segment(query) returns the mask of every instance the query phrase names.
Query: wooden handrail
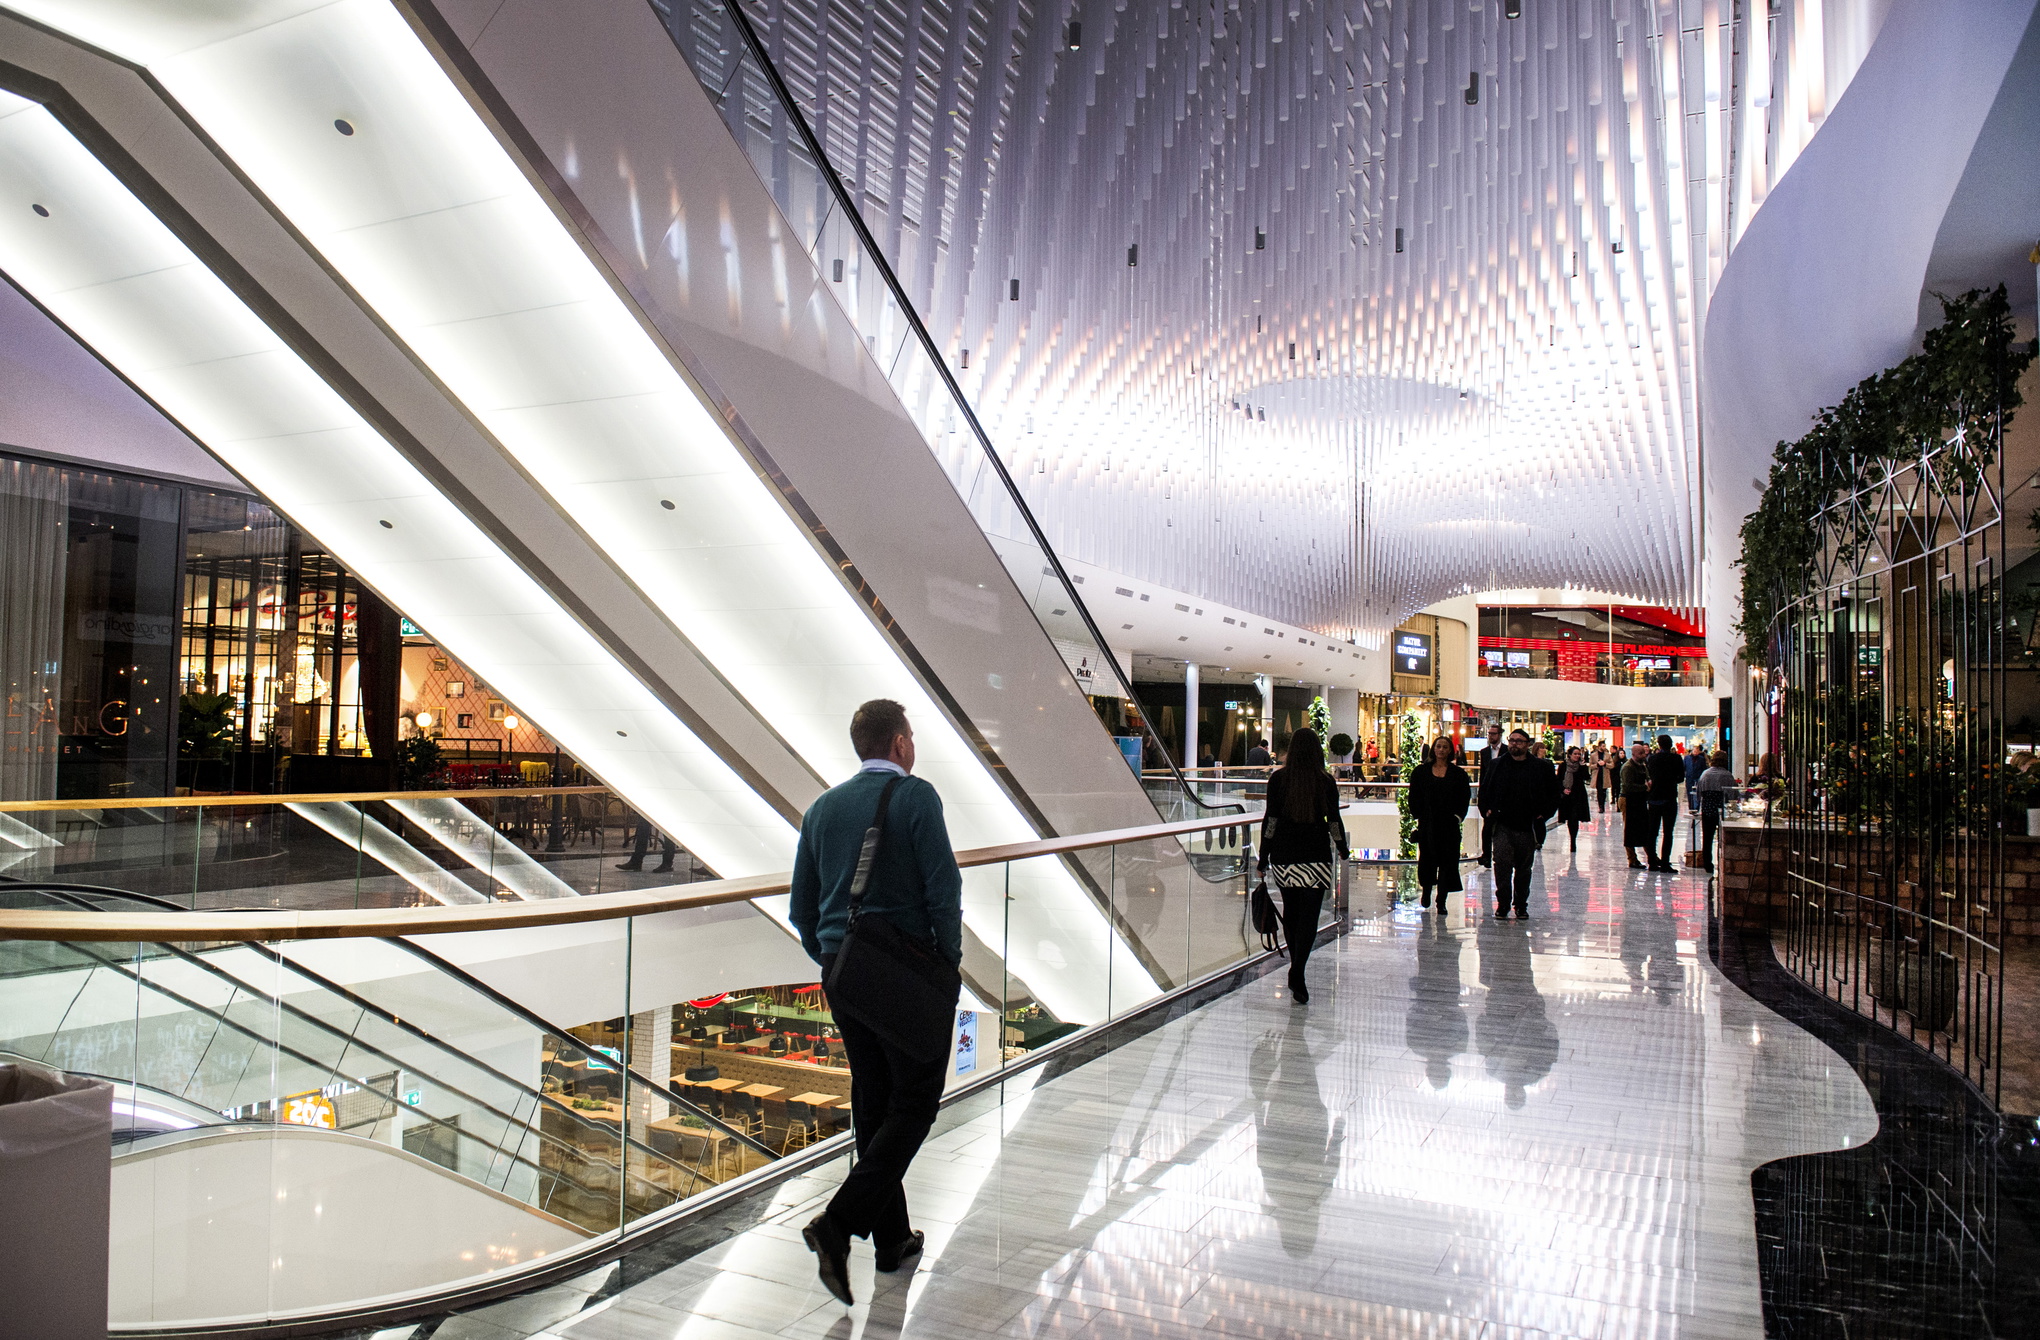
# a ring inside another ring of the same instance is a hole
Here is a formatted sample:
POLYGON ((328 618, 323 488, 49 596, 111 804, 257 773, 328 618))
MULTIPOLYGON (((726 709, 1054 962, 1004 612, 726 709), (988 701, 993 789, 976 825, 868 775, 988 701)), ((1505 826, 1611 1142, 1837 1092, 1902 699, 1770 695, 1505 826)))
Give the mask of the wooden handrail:
MULTIPOLYGON (((389 909, 204 911, 130 913, 0 909, 0 939, 190 943, 406 936, 587 923, 743 901, 789 892, 790 872, 644 890, 542 900, 389 909)), ((959 866, 970 868, 1259 823, 1260 815, 1251 813, 1220 819, 1200 819, 984 847, 956 853, 959 866)))
POLYGON ((605 786, 548 786, 480 788, 458 790, 325 792, 315 793, 248 793, 196 796, 107 798, 91 800, 44 800, 0 802, 0 812, 45 812, 114 809, 159 809, 221 806, 285 805, 294 803, 355 802, 389 800, 497 798, 519 796, 542 796, 588 794, 611 794, 605 786))

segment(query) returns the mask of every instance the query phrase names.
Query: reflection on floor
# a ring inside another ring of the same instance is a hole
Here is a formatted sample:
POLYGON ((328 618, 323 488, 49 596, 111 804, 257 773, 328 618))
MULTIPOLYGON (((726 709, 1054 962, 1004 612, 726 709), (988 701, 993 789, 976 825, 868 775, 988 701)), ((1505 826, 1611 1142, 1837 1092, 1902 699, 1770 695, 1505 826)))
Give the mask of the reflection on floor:
POLYGON ((1406 900, 1367 908, 1364 879, 1352 934, 1317 951, 1309 1006, 1294 1005, 1276 973, 1084 1064, 1031 1071, 948 1112, 911 1177, 909 1198, 930 1246, 916 1275, 877 1277, 865 1245, 852 1254, 858 1306, 846 1310, 821 1291, 797 1232, 844 1171, 840 1162, 784 1184, 747 1211, 750 1226, 694 1254, 475 1310, 437 1323, 434 1340, 804 1337, 1137 1335, 1754 1336, 1763 1334, 1750 1173, 1768 1159, 1862 1144, 1878 1124, 1862 1083, 1833 1053, 1726 982, 1706 958, 1703 879, 1630 870, 1600 824, 1569 859, 1561 831, 1540 860, 1527 922, 1491 920, 1481 902, 1490 877, 1468 866, 1475 912, 1425 913, 1406 900))

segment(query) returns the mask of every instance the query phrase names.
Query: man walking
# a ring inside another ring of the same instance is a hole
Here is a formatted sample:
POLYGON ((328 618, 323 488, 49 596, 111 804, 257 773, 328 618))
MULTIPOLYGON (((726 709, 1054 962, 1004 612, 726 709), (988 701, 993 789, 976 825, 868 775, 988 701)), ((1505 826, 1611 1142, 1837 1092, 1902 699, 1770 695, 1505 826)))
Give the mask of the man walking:
POLYGON ((1496 919, 1507 919, 1512 907, 1517 920, 1527 919, 1527 902, 1532 863, 1543 825, 1556 809, 1558 788, 1552 763, 1531 755, 1528 733, 1518 729, 1510 733, 1507 749, 1481 769, 1481 800, 1492 832, 1495 879, 1496 919))
POLYGON ((1504 746, 1502 726, 1497 721, 1487 727, 1487 745, 1476 753, 1479 764, 1479 791, 1477 806, 1482 818, 1480 864, 1482 868, 1492 868, 1494 828, 1491 820, 1485 784, 1489 773, 1489 765, 1508 753, 1504 746))
POLYGON ((1647 803, 1653 849, 1647 852, 1650 869, 1662 873, 1678 873, 1669 858, 1674 843, 1680 787, 1686 776, 1684 763, 1673 749, 1673 736, 1661 733, 1657 738, 1657 749, 1646 761, 1648 780, 1647 803))
POLYGON ((1251 767, 1272 767, 1274 760, 1268 746, 1270 742, 1260 738, 1248 752, 1246 764, 1251 767))
MULTIPOLYGON (((791 886, 790 919, 826 981, 850 926, 852 891, 867 830, 878 824, 880 802, 891 785, 879 844, 866 878, 859 915, 880 917, 954 966, 961 963, 961 877, 948 837, 940 798, 931 784, 910 775, 915 761, 914 738, 902 705, 882 698, 860 706, 849 731, 862 765, 860 773, 816 799, 803 819, 791 886)), ((847 1260, 852 1237, 871 1238, 880 1272, 891 1272, 922 1253, 923 1234, 911 1228, 902 1179, 936 1118, 947 1057, 925 1060, 904 1050, 887 1036, 900 1021, 876 1017, 868 1004, 855 1016, 830 1000, 852 1076, 852 1110, 857 1160, 827 1208, 803 1230, 823 1284, 843 1304, 853 1303, 847 1260)))

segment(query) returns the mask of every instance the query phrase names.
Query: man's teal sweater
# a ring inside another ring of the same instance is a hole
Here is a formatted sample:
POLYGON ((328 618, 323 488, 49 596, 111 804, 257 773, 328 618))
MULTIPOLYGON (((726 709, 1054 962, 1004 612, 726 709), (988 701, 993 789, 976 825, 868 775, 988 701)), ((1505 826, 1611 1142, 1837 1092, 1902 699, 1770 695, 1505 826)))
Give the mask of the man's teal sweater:
MULTIPOLYGON (((910 776, 900 780, 891 797, 883 841, 863 899, 864 913, 884 915, 902 930, 935 946, 953 965, 961 962, 961 877, 948 836, 938 793, 930 783, 910 776)), ((838 949, 847 928, 851 886, 866 829, 871 825, 890 771, 865 771, 826 792, 809 808, 803 819, 792 879, 790 918, 808 955, 817 961, 838 949)))

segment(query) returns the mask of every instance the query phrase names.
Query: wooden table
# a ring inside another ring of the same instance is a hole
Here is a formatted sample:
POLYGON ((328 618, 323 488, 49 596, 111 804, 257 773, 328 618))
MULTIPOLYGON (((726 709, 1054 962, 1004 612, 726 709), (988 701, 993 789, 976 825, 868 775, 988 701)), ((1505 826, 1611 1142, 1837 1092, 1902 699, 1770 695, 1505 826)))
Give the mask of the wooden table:
MULTIPOLYGON (((733 1137, 719 1128, 686 1125, 681 1117, 668 1117, 649 1124, 648 1130, 673 1136, 677 1155, 684 1161, 689 1157, 688 1145, 695 1144, 696 1161, 711 1178, 720 1178, 726 1147, 733 1137)), ((732 1148, 726 1151, 741 1158, 740 1152, 732 1148)))
POLYGON ((718 1093, 725 1093, 738 1088, 741 1082, 735 1079, 717 1078, 719 1079, 704 1082, 697 1086, 710 1089, 718 1093))
POLYGON ((842 1100, 839 1095, 814 1092, 808 1092, 786 1101, 793 1103, 800 1103, 819 1108, 828 1106, 842 1100))
POLYGON ((768 1098, 783 1092, 784 1086, 778 1086, 761 1083, 755 1083, 738 1088, 738 1092, 760 1099, 768 1098))

